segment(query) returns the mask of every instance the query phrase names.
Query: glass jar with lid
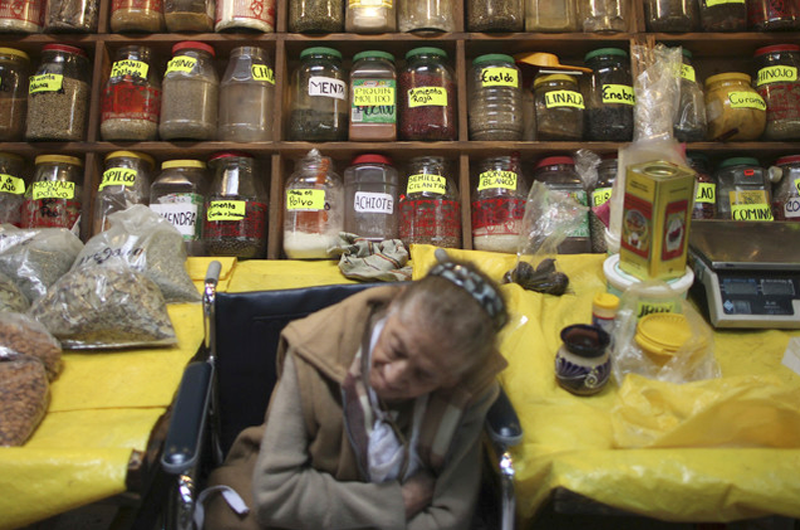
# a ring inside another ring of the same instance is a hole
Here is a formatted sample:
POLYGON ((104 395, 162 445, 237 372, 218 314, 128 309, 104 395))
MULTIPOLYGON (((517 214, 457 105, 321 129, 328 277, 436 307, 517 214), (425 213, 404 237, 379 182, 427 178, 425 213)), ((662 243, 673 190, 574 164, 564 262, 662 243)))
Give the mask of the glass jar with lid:
POLYGON ((705 32, 734 32, 745 31, 747 28, 747 9, 745 0, 698 0, 700 16, 701 30, 705 32))
POLYGON ((153 66, 152 53, 149 47, 137 45, 130 45, 121 47, 116 53, 109 76, 102 93, 100 134, 103 140, 142 141, 155 140, 157 136, 162 94, 160 75, 153 66))
POLYGON ((345 17, 345 28, 347 32, 369 34, 394 32, 397 30, 395 0, 347 0, 345 17))
POLYGON ((718 219, 744 221, 772 221, 771 200, 771 191, 767 171, 761 167, 757 159, 746 157, 733 157, 725 160, 720 164, 715 174, 717 181, 717 187, 716 206, 718 219))
POLYGON ((109 24, 111 31, 115 33, 130 32, 141 32, 154 33, 163 32, 165 27, 163 0, 111 0, 111 12, 109 24))
POLYGON ((164 15, 167 31, 171 33, 188 32, 192 32, 209 33, 214 31, 214 23, 216 3, 215 0, 165 0, 164 7, 164 15))
POLYGON ((473 182, 471 210, 473 247, 478 250, 511 253, 517 253, 529 187, 522 173, 518 152, 508 155, 488 157, 477 161, 473 174, 473 182))
POLYGON ((800 222, 800 155, 794 155, 779 158, 774 165, 780 170, 780 180, 773 185, 772 204, 772 208, 774 219, 780 221, 785 221, 800 222))
POLYGON ((365 51, 356 54, 353 58, 353 65, 350 78, 350 96, 351 112, 349 124, 349 140, 354 141, 393 141, 397 140, 396 105, 396 74, 393 55, 382 51, 365 51))
POLYGON ((800 46, 792 44, 780 44, 760 48, 755 52, 756 74, 756 90, 763 99, 766 105, 766 124, 763 136, 764 140, 800 140, 800 79, 798 79, 798 70, 800 70, 800 46))
POLYGON ((397 209, 399 180, 398 173, 388 157, 376 154, 365 154, 355 157, 344 173, 345 210, 344 231, 375 241, 399 238, 397 209))
MULTIPOLYGON (((582 206, 588 206, 588 197, 581 180, 575 168, 575 162, 571 157, 563 156, 546 157, 539 161, 534 168, 534 180, 541 182, 550 190, 561 192, 566 194, 582 206)), ((565 239, 558 247, 558 253, 565 254, 590 253, 592 247, 589 224, 589 217, 587 212, 581 222, 579 227, 568 233, 565 239)))
POLYGON ((29 57, 25 52, 10 48, 0 48, 0 100, 0 141, 17 141, 22 140, 25 129, 25 120, 27 109, 28 81, 29 71, 29 57))
POLYGON ((147 205, 149 201, 151 177, 156 162, 147 154, 130 151, 115 151, 106 156, 104 169, 95 199, 93 235, 108 229, 108 216, 115 212, 124 210, 135 204, 147 205))
POLYGON ((400 32, 425 31, 454 32, 456 19, 455 0, 399 0, 397 17, 400 32))
POLYGON ((705 140, 707 124, 704 93, 702 87, 697 80, 696 72, 692 63, 692 53, 683 47, 680 86, 680 98, 677 112, 673 125, 674 137, 681 142, 696 142, 705 140))
POLYGON ((204 204, 203 245, 208 256, 232 256, 242 259, 265 257, 267 241, 268 197, 263 181, 266 175, 262 174, 254 157, 251 154, 235 151, 217 153, 210 158, 209 165, 215 174, 204 204))
POLYGON ((525 30, 529 32, 574 32, 579 30, 579 24, 576 0, 526 0, 525 7, 525 30))
POLYGON ((580 28, 585 32, 597 32, 602 33, 623 32, 628 31, 628 21, 630 9, 630 2, 627 0, 577 0, 578 5, 580 28))
POLYGON ((522 103, 521 76, 512 56, 503 54, 488 54, 474 58, 469 76, 469 135, 471 140, 521 140, 524 128, 522 103))
POLYGON ((16 2, 3 2, 0 6, 0 32, 27 33, 40 33, 43 29, 46 0, 21 0, 16 2))
POLYGON ((690 167, 695 171, 696 177, 696 190, 694 206, 692 213, 692 219, 712 219, 716 218, 716 179, 709 171, 710 164, 707 156, 701 153, 693 153, 687 154, 687 161, 690 167))
POLYGON ((64 33, 68 32, 85 33, 96 33, 98 25, 99 0, 46 0, 46 5, 44 23, 44 31, 50 33, 64 33))
POLYGON ((467 14, 466 21, 467 30, 474 32, 518 32, 523 31, 525 18, 523 0, 466 0, 466 7, 467 14))
POLYGON ((645 0, 644 4, 646 28, 650 32, 684 33, 696 31, 699 27, 699 11, 697 0, 645 0))
POLYGON ((592 209, 589 213, 592 252, 599 253, 603 253, 607 252, 607 245, 605 236, 606 226, 594 212, 594 208, 597 208, 607 203, 611 198, 613 187, 618 171, 618 160, 616 152, 611 154, 603 155, 597 169, 598 177, 596 184, 590 195, 590 205, 592 209))
POLYGON ((159 134, 162 140, 213 140, 216 134, 217 124, 219 79, 212 61, 216 54, 212 47, 204 43, 193 41, 184 41, 175 44, 172 48, 173 58, 168 62, 162 85, 161 121, 159 127, 159 134))
POLYGON ((34 178, 26 191, 22 209, 21 227, 26 228, 34 228, 51 227, 66 228, 76 233, 80 233, 79 224, 81 215, 83 171, 83 161, 76 157, 63 155, 38 155, 35 160, 34 178))
POLYGON ((457 136, 456 109, 457 97, 455 87, 453 70, 446 62, 447 54, 444 50, 432 47, 419 47, 411 50, 405 54, 406 65, 400 73, 398 81, 399 89, 398 99, 399 121, 399 135, 401 140, 455 140, 457 136))
POLYGON ((76 141, 83 140, 88 119, 91 76, 91 67, 85 52, 81 49, 73 46, 61 44, 47 44, 42 49, 41 63, 29 81, 27 107, 26 140, 45 140, 76 141))
POLYGON ((758 31, 798 31, 800 28, 800 3, 793 1, 755 0, 747 0, 748 22, 748 26, 751 30, 758 31))
POLYGON ((341 141, 347 139, 348 129, 348 98, 347 73, 342 64, 342 56, 339 51, 326 47, 310 47, 300 53, 300 64, 294 73, 290 90, 291 96, 291 105, 288 135, 289 140, 298 141, 341 141))
POLYGON ((186 159, 164 161, 161 166, 161 173, 152 184, 150 190, 150 208, 170 222, 183 236, 186 251, 189 256, 204 256, 202 236, 204 213, 204 204, 208 187, 206 164, 200 160, 186 159))
POLYGON ((21 223, 21 209, 24 199, 28 177, 26 170, 25 160, 17 154, 2 152, 0 156, 0 224, 11 224, 19 227, 21 223))
POLYGON ((275 32, 276 0, 262 0, 258 2, 247 2, 239 0, 216 0, 215 31, 220 32, 240 31, 244 30, 271 33, 275 32))
POLYGON ((459 194, 455 181, 451 175, 449 165, 444 158, 435 156, 413 157, 407 164, 405 183, 405 193, 401 194, 399 206, 400 214, 400 238, 407 248, 412 244, 427 244, 449 248, 461 248, 461 211, 459 194))
POLYGON ((331 159, 321 155, 315 148, 296 164, 295 170, 286 183, 284 207, 283 250, 289 259, 325 259, 335 257, 327 253, 329 249, 337 243, 339 234, 344 229, 345 205, 344 191, 341 177, 335 172, 331 159))
POLYGON ((584 131, 585 139, 592 141, 609 141, 622 142, 631 141, 633 134, 633 122, 635 99, 628 55, 627 51, 617 48, 601 48, 588 53, 585 57, 586 66, 592 69, 589 79, 589 86, 586 93, 586 109, 585 114, 586 126, 584 131))
POLYGON ((534 82, 534 95, 536 134, 536 139, 542 141, 578 141, 582 139, 584 124, 584 100, 574 76, 562 74, 550 74, 537 77, 534 82))
POLYGON ((290 32, 303 33, 336 33, 344 31, 344 0, 289 0, 289 8, 288 23, 290 32))
POLYGON ((223 141, 244 142, 270 141, 272 136, 274 109, 275 75, 265 49, 253 46, 243 46, 232 49, 227 69, 220 84, 218 139, 223 141))
POLYGON ((742 141, 759 139, 765 129, 766 123, 766 105, 763 99, 751 86, 751 78, 747 74, 735 72, 729 72, 713 75, 705 80, 705 96, 706 112, 708 123, 708 138, 713 141, 732 140, 742 141))

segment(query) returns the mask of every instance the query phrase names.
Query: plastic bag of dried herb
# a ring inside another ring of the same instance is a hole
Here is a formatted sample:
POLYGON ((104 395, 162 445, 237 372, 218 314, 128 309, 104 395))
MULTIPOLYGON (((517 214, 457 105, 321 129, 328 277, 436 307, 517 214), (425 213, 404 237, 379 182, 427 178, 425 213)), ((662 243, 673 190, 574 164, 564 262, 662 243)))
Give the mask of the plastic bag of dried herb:
POLYGON ((0 313, 5 312, 25 312, 31 304, 27 298, 17 286, 15 282, 5 274, 0 273, 0 313))
POLYGON ((177 343, 176 335, 167 311, 164 297, 156 284, 143 274, 132 269, 123 259, 109 259, 102 265, 80 267, 65 275, 49 289, 45 296, 34 302, 28 314, 44 325, 60 341, 63 349, 94 349, 173 345, 177 343))
POLYGON ((31 302, 44 295, 49 287, 69 270, 83 246, 81 240, 66 228, 55 228, 21 229, 8 224, 0 225, 0 272, 8 276, 31 302))
POLYGON ((49 402, 49 385, 45 365, 38 358, 27 356, 19 356, 12 360, 0 361, 0 446, 20 446, 31 436, 45 415, 49 402))
POLYGON ((170 222, 144 205, 135 205, 125 210, 114 213, 108 217, 110 228, 90 239, 78 256, 73 266, 73 270, 84 266, 102 265, 112 258, 121 258, 137 271, 141 272, 157 284, 167 302, 199 302, 201 298, 186 269, 186 253, 182 235, 170 222))
POLYGON ((10 313, 0 313, 0 361, 12 359, 21 355, 26 355, 37 358, 43 362, 46 368, 48 377, 50 381, 54 380, 60 372, 62 367, 61 358, 62 350, 58 341, 48 331, 43 325, 25 314, 8 312, 10 313))

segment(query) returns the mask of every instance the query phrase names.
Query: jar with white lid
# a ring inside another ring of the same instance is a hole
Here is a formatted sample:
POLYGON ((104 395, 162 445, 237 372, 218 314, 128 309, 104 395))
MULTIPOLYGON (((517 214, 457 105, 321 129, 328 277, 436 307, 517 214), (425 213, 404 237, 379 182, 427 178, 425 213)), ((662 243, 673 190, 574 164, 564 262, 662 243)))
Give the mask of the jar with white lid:
POLYGON ((398 173, 388 157, 376 154, 365 154, 355 157, 344 173, 345 207, 345 218, 344 231, 375 241, 399 238, 397 208, 399 181, 398 173))
POLYGON ((177 159, 163 162, 161 166, 161 173, 152 184, 150 190, 150 208, 170 222, 183 236, 186 251, 189 256, 204 256, 204 248, 202 237, 205 199, 208 187, 208 177, 205 163, 199 160, 187 159, 177 159))
POLYGON ((130 151, 116 151, 106 155, 104 169, 95 199, 93 236, 109 228, 108 216, 115 212, 124 210, 135 204, 147 205, 149 201, 151 176, 155 163, 152 157, 146 154, 130 151))
POLYGON ((36 228, 51 227, 66 228, 79 234, 82 202, 83 161, 76 157, 63 155, 38 155, 35 160, 34 178, 25 193, 25 198, 22 208, 21 227, 26 228, 36 228))

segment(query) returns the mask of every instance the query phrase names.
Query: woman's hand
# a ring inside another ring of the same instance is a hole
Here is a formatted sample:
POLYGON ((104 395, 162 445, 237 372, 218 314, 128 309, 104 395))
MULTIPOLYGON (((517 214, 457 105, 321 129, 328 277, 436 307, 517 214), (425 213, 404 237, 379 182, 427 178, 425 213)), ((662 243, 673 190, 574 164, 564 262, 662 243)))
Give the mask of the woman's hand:
POLYGON ((431 503, 433 496, 435 481, 434 477, 426 471, 421 471, 414 475, 406 482, 401 486, 407 521, 424 509, 431 503))

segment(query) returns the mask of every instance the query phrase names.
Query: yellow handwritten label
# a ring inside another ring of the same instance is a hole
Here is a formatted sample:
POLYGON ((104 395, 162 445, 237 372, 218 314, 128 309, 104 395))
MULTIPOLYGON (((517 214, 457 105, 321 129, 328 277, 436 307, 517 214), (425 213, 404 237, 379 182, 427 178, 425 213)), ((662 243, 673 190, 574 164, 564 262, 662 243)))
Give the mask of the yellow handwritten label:
POLYGON ((407 194, 426 192, 443 195, 446 191, 446 178, 443 176, 431 174, 417 174, 409 176, 407 187, 407 194))
POLYGON ((731 108, 749 108, 766 111, 766 105, 762 97, 756 93, 744 91, 731 91, 728 97, 731 108))
POLYGON ((422 106, 448 106, 448 97, 446 89, 442 87, 420 87, 418 88, 410 89, 408 92, 408 104, 409 108, 421 107, 422 106))
POLYGON ((488 189, 503 189, 516 190, 518 177, 517 173, 510 171, 494 170, 490 170, 480 174, 479 177, 478 191, 482 191, 488 189))
POLYGON ((34 75, 30 76, 29 89, 29 94, 35 94, 45 92, 56 92, 62 89, 63 83, 63 75, 59 74, 44 74, 40 75, 34 75))
POLYGON ((52 199, 63 199, 70 200, 75 198, 75 182, 53 181, 43 181, 32 183, 32 196, 33 200, 52 199))
POLYGON ((291 189, 286 191, 286 204, 287 210, 319 211, 325 209, 325 190, 309 189, 291 189))
POLYGON ((23 179, 9 174, 0 174, 0 192, 16 195, 22 195, 25 191, 25 183, 23 179))
POLYGON ((573 108, 584 109, 584 101, 582 93, 570 90, 556 90, 545 93, 544 97, 546 108, 550 108, 569 107, 573 108))
POLYGON ((613 188, 611 187, 601 187, 594 190, 592 194, 592 205, 595 207, 600 206, 610 200, 613 188))
POLYGON ((696 194, 695 202, 699 203, 712 204, 716 204, 716 184, 712 183, 698 183, 696 194))
POLYGON ((709 7, 713 7, 728 4, 745 4, 745 0, 705 0, 706 6, 709 7))
POLYGON ((686 80, 690 82, 696 82, 696 72, 693 66, 682 64, 681 67, 681 77, 686 80))
POLYGON ((800 193, 800 179, 795 179, 794 182, 795 187, 799 195, 800 193))
POLYGON ((729 191, 729 199, 731 207, 731 215, 733 220, 750 221, 772 221, 773 219, 771 208, 767 200, 766 192, 758 190, 729 191))
POLYGON ((355 86, 353 89, 353 96, 352 105, 358 107, 387 106, 393 106, 395 101, 395 88, 392 86, 355 86))
POLYGON ((507 67, 490 67, 482 69, 480 76, 480 80, 483 87, 501 86, 510 87, 519 87, 519 73, 516 69, 507 67))
POLYGON ((218 221, 240 221, 244 219, 246 215, 246 201, 232 200, 225 201, 210 201, 207 212, 207 220, 211 222, 218 221))
POLYGON ((757 78, 757 86, 761 86, 765 84, 780 82, 796 82, 798 79, 798 68, 793 66, 782 66, 772 66, 763 68, 758 71, 757 78))
POLYGON ((626 85, 612 84, 608 84, 602 86, 602 104, 624 104, 633 106, 635 103, 635 97, 633 87, 626 85))
POLYGON ((259 81, 264 81, 274 85, 275 83, 274 70, 268 66, 259 64, 252 64, 251 67, 251 74, 254 80, 259 81))
POLYGON ((194 69, 199 59, 186 56, 179 56, 170 60, 167 65, 166 74, 174 72, 180 72, 189 73, 194 69))
POLYGON ((348 5, 352 8, 384 7, 391 8, 393 4, 392 0, 349 0, 348 5))
POLYGON ((129 60, 122 60, 120 61, 115 61, 112 66, 110 77, 113 78, 128 75, 135 78, 141 78, 146 79, 149 72, 149 65, 143 61, 129 60))
POLYGON ((102 176, 102 179, 98 189, 101 190, 109 186, 117 186, 132 187, 135 183, 138 174, 136 170, 125 168, 114 168, 105 171, 102 176))

